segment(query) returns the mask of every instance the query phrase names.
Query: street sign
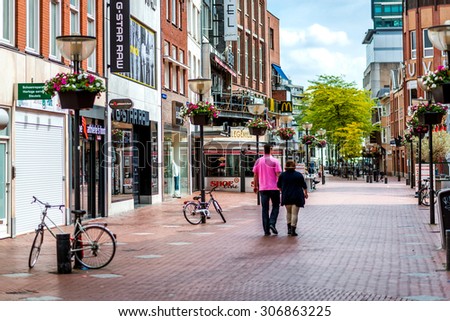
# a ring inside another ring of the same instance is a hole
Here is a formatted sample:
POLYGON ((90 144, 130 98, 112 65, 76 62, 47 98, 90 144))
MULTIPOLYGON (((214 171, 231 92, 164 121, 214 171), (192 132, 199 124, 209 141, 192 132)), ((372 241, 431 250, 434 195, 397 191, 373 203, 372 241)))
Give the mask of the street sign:
POLYGON ((110 100, 109 105, 112 109, 129 109, 133 107, 133 103, 131 99, 126 99, 114 99, 110 100))

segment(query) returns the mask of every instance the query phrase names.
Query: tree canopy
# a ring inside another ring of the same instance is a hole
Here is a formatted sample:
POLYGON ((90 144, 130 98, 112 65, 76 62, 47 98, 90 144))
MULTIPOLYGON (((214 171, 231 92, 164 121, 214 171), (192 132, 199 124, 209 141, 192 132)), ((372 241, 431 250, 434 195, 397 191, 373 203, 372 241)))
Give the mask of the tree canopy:
POLYGON ((361 146, 365 138, 369 136, 377 128, 372 125, 372 108, 376 105, 371 97, 369 92, 363 90, 357 89, 355 84, 345 82, 342 77, 334 76, 320 75, 316 81, 310 81, 311 85, 307 88, 303 102, 301 106, 300 114, 296 120, 300 124, 307 122, 314 124, 312 130, 322 128, 327 129, 327 137, 329 141, 337 145, 342 156, 346 158, 353 158, 361 155, 361 146))

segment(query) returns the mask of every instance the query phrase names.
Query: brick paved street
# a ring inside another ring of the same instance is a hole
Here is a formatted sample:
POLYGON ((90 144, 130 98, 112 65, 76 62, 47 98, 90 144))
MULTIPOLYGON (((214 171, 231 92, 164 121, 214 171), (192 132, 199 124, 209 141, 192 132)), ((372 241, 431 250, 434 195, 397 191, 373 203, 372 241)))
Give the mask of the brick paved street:
POLYGON ((223 223, 213 210, 212 217, 206 224, 194 226, 187 223, 181 212, 182 199, 144 207, 129 213, 105 219, 117 235, 119 243, 117 254, 111 264, 101 270, 75 270, 70 274, 57 274, 55 240, 47 235, 41 256, 35 268, 30 271, 27 266, 28 254, 34 234, 23 235, 13 239, 0 240, 0 300, 172 300, 176 301, 193 300, 282 300, 446 300, 450 299, 449 274, 445 270, 445 251, 440 250, 439 225, 429 225, 429 208, 418 206, 412 188, 391 177, 389 184, 345 180, 327 176, 327 183, 311 193, 305 208, 301 210, 298 229, 299 237, 286 237, 284 207, 280 212, 278 236, 263 236, 259 208, 254 194, 219 192, 215 194, 224 209, 227 223, 223 223))

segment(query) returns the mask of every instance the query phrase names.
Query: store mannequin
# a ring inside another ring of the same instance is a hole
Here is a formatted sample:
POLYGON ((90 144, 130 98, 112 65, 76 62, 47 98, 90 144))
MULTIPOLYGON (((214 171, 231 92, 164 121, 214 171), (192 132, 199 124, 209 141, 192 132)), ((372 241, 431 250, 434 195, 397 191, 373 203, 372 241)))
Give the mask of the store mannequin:
POLYGON ((180 169, 178 165, 176 164, 174 160, 172 160, 172 173, 174 181, 174 192, 173 197, 181 198, 179 197, 181 197, 179 185, 179 179, 180 169))

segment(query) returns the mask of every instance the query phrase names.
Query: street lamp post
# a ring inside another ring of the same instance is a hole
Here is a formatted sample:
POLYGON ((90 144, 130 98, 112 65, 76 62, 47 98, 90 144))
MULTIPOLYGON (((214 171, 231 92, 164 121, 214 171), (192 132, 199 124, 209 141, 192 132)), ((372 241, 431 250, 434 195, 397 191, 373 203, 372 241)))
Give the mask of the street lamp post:
MULTIPOLYGON (((96 38, 90 36, 71 35, 67 36, 62 36, 56 37, 56 43, 61 54, 65 58, 72 61, 73 65, 73 72, 76 74, 80 72, 80 66, 81 62, 89 57, 94 51, 96 44, 96 38)), ((73 165, 74 193, 74 204, 75 210, 80 210, 81 206, 80 168, 80 138, 79 134, 80 120, 80 108, 74 109, 73 135, 74 161, 73 165)), ((74 267, 79 269, 82 265, 76 262, 74 267)), ((74 235, 77 231, 76 229, 74 235)))
MULTIPOLYGON (((190 90, 199 95, 199 100, 202 101, 203 95, 209 91, 212 85, 212 80, 204 78, 199 78, 195 79, 189 79, 188 81, 190 90)), ((203 125, 199 125, 200 127, 200 179, 201 201, 205 203, 205 187, 204 182, 205 178, 204 159, 204 136, 203 125)))
MULTIPOLYGON (((325 147, 321 147, 321 160, 322 166, 321 171, 322 181, 322 185, 325 184, 324 166, 323 152, 323 148, 325 147)), ((325 136, 326 130, 322 128, 317 131, 318 135, 319 135, 323 138, 324 134, 325 136)))
MULTIPOLYGON (((91 55, 95 48, 96 44, 96 37, 73 35, 63 36, 56 37, 56 43, 63 57, 73 62, 73 73, 79 73, 81 61, 86 59, 91 55)), ((73 144, 74 148, 74 190, 75 194, 74 205, 76 210, 79 210, 81 206, 80 191, 80 158, 79 135, 80 109, 74 109, 74 140, 73 144)))
MULTIPOLYGON (((313 124, 308 122, 305 122, 302 126, 302 128, 306 131, 306 135, 308 135, 310 129, 312 128, 313 124)), ((310 174, 309 171, 309 149, 307 144, 306 146, 306 169, 308 170, 308 174, 310 174)))
MULTIPOLYGON (((288 127, 288 124, 293 120, 293 116, 289 114, 285 114, 280 116, 280 122, 285 124, 285 127, 288 127)), ((287 162, 288 158, 288 144, 289 140, 286 139, 285 146, 285 163, 287 162)))
MULTIPOLYGON (((450 42, 450 20, 446 20, 444 25, 433 26, 428 28, 428 35, 433 47, 446 52, 446 63, 447 67, 449 66, 450 42)), ((433 157, 432 144, 432 126, 433 125, 429 124, 429 161, 430 169, 429 167, 430 190, 430 224, 435 224, 434 192, 434 183, 433 162, 432 155, 433 157)))
MULTIPOLYGON (((257 117, 265 112, 265 108, 264 104, 248 104, 247 107, 249 112, 257 117)), ((256 156, 255 163, 259 156, 259 133, 257 133, 256 136, 256 156)), ((260 205, 260 196, 258 192, 257 195, 257 205, 260 205)))

